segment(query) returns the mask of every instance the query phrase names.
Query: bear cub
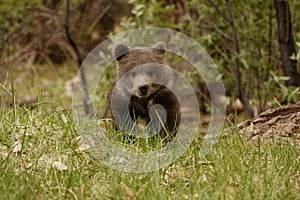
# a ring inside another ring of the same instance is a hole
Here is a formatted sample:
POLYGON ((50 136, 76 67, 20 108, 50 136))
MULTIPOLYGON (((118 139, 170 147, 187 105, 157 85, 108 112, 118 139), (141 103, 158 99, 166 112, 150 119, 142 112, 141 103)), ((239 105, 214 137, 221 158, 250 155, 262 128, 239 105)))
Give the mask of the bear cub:
POLYGON ((115 128, 124 131, 133 132, 137 123, 144 121, 149 135, 158 134, 163 139, 169 139, 174 137, 180 124, 181 116, 179 101, 175 95, 167 86, 172 83, 172 79, 169 67, 165 66, 164 57, 166 47, 164 43, 160 41, 151 47, 134 47, 130 48, 125 45, 121 44, 115 48, 114 53, 117 65, 117 81, 110 92, 109 99, 108 115, 113 119, 115 128))

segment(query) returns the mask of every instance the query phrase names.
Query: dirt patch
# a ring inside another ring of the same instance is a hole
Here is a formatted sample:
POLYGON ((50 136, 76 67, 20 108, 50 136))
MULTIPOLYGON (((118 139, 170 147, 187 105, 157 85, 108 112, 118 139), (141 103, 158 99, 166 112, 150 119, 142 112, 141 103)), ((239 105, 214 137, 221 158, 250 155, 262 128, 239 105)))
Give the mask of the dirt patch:
POLYGON ((262 113, 257 117, 253 119, 240 123, 237 127, 241 135, 252 141, 257 142, 259 138, 263 141, 275 140, 284 141, 288 140, 293 142, 294 140, 300 147, 300 102, 294 104, 290 104, 276 108, 270 109, 262 113))

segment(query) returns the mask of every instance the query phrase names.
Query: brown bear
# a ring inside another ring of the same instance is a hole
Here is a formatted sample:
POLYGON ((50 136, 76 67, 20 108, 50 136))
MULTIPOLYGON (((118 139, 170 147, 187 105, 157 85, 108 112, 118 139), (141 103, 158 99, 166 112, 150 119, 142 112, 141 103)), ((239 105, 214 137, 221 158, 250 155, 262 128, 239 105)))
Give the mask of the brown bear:
POLYGON ((160 41, 151 47, 136 47, 130 48, 125 45, 121 44, 116 47, 114 51, 114 55, 117 63, 117 81, 114 85, 109 96, 109 105, 107 113, 114 120, 116 129, 129 132, 134 132, 137 123, 144 121, 147 126, 147 134, 151 135, 158 134, 163 139, 169 139, 174 137, 180 124, 181 119, 180 104, 176 96, 167 86, 172 82, 172 77, 169 72, 169 67, 165 65, 164 59, 165 49, 166 48, 164 43, 160 41))

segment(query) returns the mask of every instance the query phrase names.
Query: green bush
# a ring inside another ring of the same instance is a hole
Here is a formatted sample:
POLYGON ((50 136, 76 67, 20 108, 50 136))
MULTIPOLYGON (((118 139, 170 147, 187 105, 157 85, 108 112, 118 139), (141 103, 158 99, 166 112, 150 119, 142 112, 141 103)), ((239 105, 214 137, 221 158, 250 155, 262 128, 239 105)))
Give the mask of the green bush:
MULTIPOLYGON (((238 56, 240 60, 241 81, 242 91, 249 99, 253 108, 259 111, 266 109, 268 102, 273 101, 274 97, 282 102, 296 102, 299 98, 295 88, 285 86, 285 80, 279 82, 274 79, 274 72, 278 72, 278 76, 282 76, 282 70, 279 49, 277 42, 277 23, 273 1, 267 2, 261 0, 244 3, 237 1, 231 1, 234 18, 240 51, 238 56)), ((149 1, 143 0, 130 0, 133 7, 131 17, 124 18, 121 24, 124 29, 151 26, 155 26, 173 29, 185 33, 200 43, 208 52, 218 66, 223 75, 223 79, 229 96, 235 96, 236 79, 234 68, 234 62, 235 56, 232 39, 232 31, 229 22, 224 19, 208 1, 200 0, 195 0, 184 3, 170 4, 166 1, 161 1, 153 0, 149 1)), ((295 11, 300 5, 296 2, 290 2, 296 42, 300 40, 299 28, 300 13, 295 11)), ((222 13, 228 18, 228 9, 225 1, 221 1, 216 4, 222 13)))

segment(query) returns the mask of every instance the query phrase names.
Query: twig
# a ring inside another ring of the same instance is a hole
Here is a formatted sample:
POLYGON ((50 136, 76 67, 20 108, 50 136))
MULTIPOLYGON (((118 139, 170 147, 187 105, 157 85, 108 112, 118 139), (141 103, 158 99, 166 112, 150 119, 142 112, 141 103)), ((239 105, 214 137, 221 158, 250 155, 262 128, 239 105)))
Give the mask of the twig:
POLYGON ((1 82, 0 85, 11 97, 12 95, 12 94, 1 82))
POLYGON ((230 23, 230 20, 219 8, 212 0, 208 0, 208 1, 215 9, 223 18, 225 20, 230 23))
POLYGON ((94 27, 97 23, 108 11, 111 7, 112 5, 112 3, 110 2, 95 19, 91 25, 88 31, 89 34, 93 29, 94 27))
POLYGON ((70 44, 75 52, 77 59, 77 63, 79 67, 81 66, 82 62, 82 60, 77 46, 72 38, 70 34, 69 27, 69 17, 70 7, 69 9, 70 5, 69 0, 67 0, 66 3, 67 3, 66 8, 66 12, 65 25, 65 29, 68 40, 70 44))
MULTIPOLYGON (((269 53, 268 57, 269 55, 268 62, 271 67, 272 61, 272 44, 273 40, 272 37, 273 25, 272 21, 273 17, 273 11, 272 13, 273 9, 272 5, 270 2, 269 9, 269 31, 268 35, 269 33, 268 50, 268 55, 269 53)), ((268 72, 270 70, 267 70, 267 74, 268 72)))
POLYGON ((92 110, 89 107, 90 98, 89 97, 87 87, 85 74, 83 66, 81 66, 82 62, 82 61, 78 48, 76 44, 72 38, 69 31, 69 17, 70 5, 70 1, 68 0, 66 2, 66 12, 65 25, 65 29, 68 40, 70 44, 75 52, 77 59, 77 63, 79 68, 81 81, 82 83, 84 95, 84 99, 83 100, 85 112, 87 114, 92 114, 92 110))

